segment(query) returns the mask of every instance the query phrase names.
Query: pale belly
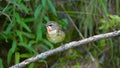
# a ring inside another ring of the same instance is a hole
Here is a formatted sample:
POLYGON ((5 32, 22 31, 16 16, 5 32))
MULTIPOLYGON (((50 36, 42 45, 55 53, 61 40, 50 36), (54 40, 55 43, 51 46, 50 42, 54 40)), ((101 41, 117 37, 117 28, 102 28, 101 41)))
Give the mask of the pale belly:
POLYGON ((62 31, 62 33, 58 35, 54 34, 48 35, 47 33, 47 37, 50 42, 54 43, 58 43, 63 41, 65 37, 65 35, 62 31))

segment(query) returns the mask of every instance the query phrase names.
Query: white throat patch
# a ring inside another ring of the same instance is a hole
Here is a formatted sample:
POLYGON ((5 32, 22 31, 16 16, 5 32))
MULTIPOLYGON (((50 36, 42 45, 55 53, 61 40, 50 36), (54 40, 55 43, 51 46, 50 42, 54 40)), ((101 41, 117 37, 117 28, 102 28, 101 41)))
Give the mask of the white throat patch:
POLYGON ((49 34, 56 34, 57 30, 51 30, 53 31, 49 32, 49 34))

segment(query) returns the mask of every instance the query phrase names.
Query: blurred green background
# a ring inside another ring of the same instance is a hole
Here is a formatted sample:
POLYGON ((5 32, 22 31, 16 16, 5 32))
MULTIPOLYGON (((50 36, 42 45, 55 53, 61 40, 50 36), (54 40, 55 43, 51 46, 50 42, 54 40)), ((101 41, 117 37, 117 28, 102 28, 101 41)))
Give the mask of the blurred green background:
MULTIPOLYGON (((61 45, 69 42, 74 41, 80 40, 94 35, 101 34, 118 30, 120 29, 120 16, 119 18, 120 12, 120 1, 118 0, 0 0, 0 68, 7 68, 24 60, 31 57, 48 50, 53 49, 61 45), (61 43, 57 44, 53 44, 46 39, 46 29, 45 24, 49 21, 56 21, 63 29, 66 33, 66 39, 61 43)), ((76 48, 70 49, 66 51, 61 54, 56 54, 44 60, 40 60, 25 67, 26 68, 52 68, 50 67, 57 68, 83 68, 91 66, 91 68, 119 68, 120 66, 120 38, 119 36, 117 37, 113 37, 108 39, 104 39, 84 45, 76 48)))

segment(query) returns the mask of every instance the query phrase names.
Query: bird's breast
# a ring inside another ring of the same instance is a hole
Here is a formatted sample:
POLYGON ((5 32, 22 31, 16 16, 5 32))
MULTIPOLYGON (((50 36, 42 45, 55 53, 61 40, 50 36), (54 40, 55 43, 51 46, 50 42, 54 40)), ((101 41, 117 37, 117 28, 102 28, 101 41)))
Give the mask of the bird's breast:
POLYGON ((63 31, 62 31, 59 33, 55 31, 50 34, 49 32, 47 35, 48 40, 53 43, 58 43, 63 41, 65 37, 65 35, 63 31), (56 33, 55 34, 55 32, 56 32, 56 33))

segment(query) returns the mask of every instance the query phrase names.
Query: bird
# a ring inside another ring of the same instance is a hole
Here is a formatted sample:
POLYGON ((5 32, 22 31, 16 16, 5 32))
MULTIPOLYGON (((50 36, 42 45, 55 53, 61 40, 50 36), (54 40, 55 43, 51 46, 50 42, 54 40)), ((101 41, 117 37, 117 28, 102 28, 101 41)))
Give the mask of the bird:
POLYGON ((46 23, 47 32, 46 36, 47 38, 50 42, 55 44, 58 43, 62 42, 65 38, 65 33, 64 32, 58 24, 58 23, 54 21, 50 21, 46 23))

